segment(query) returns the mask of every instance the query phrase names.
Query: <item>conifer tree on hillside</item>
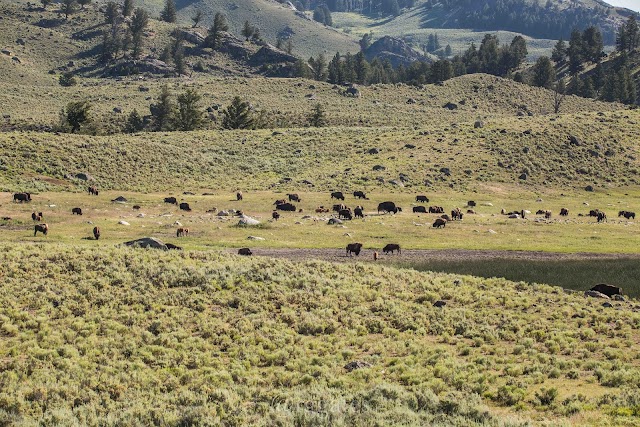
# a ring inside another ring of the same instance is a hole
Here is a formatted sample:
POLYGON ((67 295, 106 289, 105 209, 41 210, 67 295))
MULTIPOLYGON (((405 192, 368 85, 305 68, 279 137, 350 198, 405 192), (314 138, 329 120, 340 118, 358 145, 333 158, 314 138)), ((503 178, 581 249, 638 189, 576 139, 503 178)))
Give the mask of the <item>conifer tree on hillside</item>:
POLYGON ((204 121, 203 116, 203 112, 199 107, 199 103, 202 97, 193 89, 188 89, 177 97, 177 102, 178 104, 175 122, 177 130, 186 131, 192 131, 201 128, 204 121))
POLYGON ((222 36, 222 32, 226 32, 229 29, 225 15, 219 12, 217 12, 214 17, 214 21, 209 30, 209 33, 205 39, 204 43, 205 47, 209 47, 216 50, 219 46, 220 40, 222 36))
POLYGON ((242 100, 239 96, 235 96, 232 102, 223 112, 224 116, 222 126, 226 129, 253 129, 254 123, 253 115, 248 102, 242 100))
POLYGON ((161 13, 161 18, 164 22, 175 23, 177 18, 177 14, 175 0, 165 0, 165 5, 163 10, 161 13))
POLYGON ((196 28, 200 23, 202 19, 203 15, 201 10, 198 9, 194 14, 191 19, 193 23, 193 24, 192 28, 196 28))
POLYGON ((131 16, 134 10, 134 5, 133 0, 124 0, 123 4, 122 15, 125 17, 131 16))
POLYGON ((167 86, 166 85, 162 87, 158 102, 150 105, 150 109, 153 121, 152 126, 153 130, 158 131, 166 131, 173 130, 173 127, 176 107, 171 99, 171 95, 167 86))

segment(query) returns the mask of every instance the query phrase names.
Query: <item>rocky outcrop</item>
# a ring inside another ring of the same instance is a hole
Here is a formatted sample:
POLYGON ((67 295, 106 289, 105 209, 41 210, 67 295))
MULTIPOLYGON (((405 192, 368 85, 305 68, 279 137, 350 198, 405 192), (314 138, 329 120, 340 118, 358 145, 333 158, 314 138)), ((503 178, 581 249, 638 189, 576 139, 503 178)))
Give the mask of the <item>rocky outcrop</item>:
POLYGON ((388 59, 393 66, 394 67, 401 65, 405 66, 416 61, 426 61, 430 62, 430 59, 411 47, 410 45, 403 40, 398 38, 388 36, 384 36, 369 46, 364 53, 367 60, 371 61, 375 58, 382 60, 388 59))

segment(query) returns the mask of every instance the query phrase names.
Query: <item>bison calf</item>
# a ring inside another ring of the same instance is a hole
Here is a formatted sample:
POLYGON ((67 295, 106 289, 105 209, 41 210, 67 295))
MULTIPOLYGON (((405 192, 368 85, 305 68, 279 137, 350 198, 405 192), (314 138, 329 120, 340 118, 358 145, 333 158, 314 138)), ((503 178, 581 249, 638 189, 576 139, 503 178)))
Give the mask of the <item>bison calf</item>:
POLYGON ((44 233, 45 237, 48 233, 49 226, 45 223, 43 224, 39 224, 35 225, 34 230, 34 237, 36 236, 38 232, 44 233))
POLYGON ((99 227, 98 228, 97 226, 93 228, 93 233, 95 240, 99 240, 101 233, 99 227))
POLYGON ((184 228, 180 227, 182 228, 178 228, 176 232, 176 237, 183 237, 188 236, 189 232, 189 230, 188 228, 184 228))

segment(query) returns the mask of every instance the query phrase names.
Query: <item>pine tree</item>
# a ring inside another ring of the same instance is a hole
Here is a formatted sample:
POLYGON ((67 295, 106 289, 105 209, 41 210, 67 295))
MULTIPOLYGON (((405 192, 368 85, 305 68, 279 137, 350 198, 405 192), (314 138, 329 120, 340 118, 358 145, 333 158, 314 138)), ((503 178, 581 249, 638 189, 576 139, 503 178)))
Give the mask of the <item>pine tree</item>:
POLYGON ((193 23, 193 24, 192 28, 196 28, 199 24, 201 21, 203 16, 202 11, 198 9, 192 17, 191 19, 193 23))
POLYGON ((125 17, 131 16, 133 12, 134 8, 134 5, 133 0, 124 0, 122 14, 125 17))
POLYGON ((312 74, 312 79, 319 81, 325 81, 327 77, 326 67, 327 65, 324 55, 321 53, 315 60, 312 56, 308 61, 311 68, 312 74))
POLYGON ((232 101, 232 102, 223 112, 224 116, 222 126, 226 129, 253 129, 254 125, 254 121, 252 115, 249 104, 241 99, 240 97, 236 96, 232 101))
POLYGON ((592 78, 588 76, 584 77, 581 86, 581 92, 579 95, 585 98, 591 98, 595 99, 597 95, 594 87, 592 78))
POLYGON ((579 30, 575 29, 572 32, 571 37, 569 43, 568 53, 569 59, 569 69, 572 74, 576 74, 581 71, 583 66, 584 60, 584 50, 582 34, 579 30))
POLYGON ((61 10, 65 15, 65 19, 68 19, 69 15, 74 14, 77 8, 77 1, 75 0, 62 0, 61 6, 61 10))
POLYGON ((142 118, 135 108, 129 115, 126 122, 124 130, 127 133, 133 133, 142 131, 144 128, 144 123, 142 118))
POLYGON ((106 6, 104 14, 105 14, 105 23, 108 25, 117 25, 119 16, 118 13, 118 7, 116 3, 112 1, 109 1, 106 6))
POLYGON ((324 11, 322 7, 317 7, 314 9, 313 16, 313 20, 320 23, 324 24, 325 22, 325 15, 324 11))
POLYGON ((293 53, 293 43, 290 37, 287 42, 286 51, 288 54, 292 55, 293 53))
POLYGON ((186 131, 192 131, 201 128, 204 121, 203 116, 203 112, 198 105, 202 97, 193 89, 188 89, 177 97, 178 108, 175 120, 177 130, 186 131))
POLYGON ((163 10, 161 13, 161 18, 164 22, 175 23, 177 18, 177 14, 175 0, 165 0, 165 5, 163 10))
POLYGON ((326 119, 324 109, 320 103, 317 103, 314 108, 308 119, 309 126, 314 127, 321 127, 326 126, 326 119))
POLYGON ((545 56, 540 56, 536 62, 533 68, 533 74, 532 83, 534 86, 541 87, 550 88, 555 78, 555 71, 551 62, 549 58, 545 56))
POLYGON ((63 109, 61 114, 64 124, 70 126, 71 133, 75 133, 79 131, 83 125, 90 123, 90 114, 91 104, 87 101, 76 101, 68 103, 64 109, 63 109))
POLYGON ((150 105, 150 109, 153 120, 153 130, 158 131, 168 131, 173 130, 174 119, 175 115, 175 107, 171 99, 171 95, 167 86, 166 85, 162 87, 158 103, 150 105))
POLYGON ((585 58, 590 61, 595 63, 600 61, 601 57, 603 53, 604 44, 601 32, 598 28, 594 26, 589 26, 583 33, 583 49, 585 58))
POLYGON ((337 52, 328 65, 328 82, 335 84, 340 84, 344 83, 343 73, 342 66, 342 61, 339 52, 337 52))
POLYGON ((566 60, 567 54, 567 45, 561 37, 553 48, 551 58, 554 62, 558 64, 562 64, 566 60))
POLYGON ((250 24, 248 20, 246 20, 243 27, 241 34, 245 37, 246 41, 249 41, 252 36, 253 36, 254 32, 254 27, 250 24))
POLYGON ((142 53, 143 43, 143 34, 146 27, 148 23, 148 14, 144 9, 140 8, 136 8, 133 14, 129 25, 129 29, 131 34, 132 42, 132 56, 135 58, 139 58, 142 53))
POLYGON ((214 17, 214 21, 204 42, 206 47, 209 47, 216 50, 219 46, 220 41, 222 37, 222 32, 226 32, 229 28, 224 14, 217 12, 214 17))

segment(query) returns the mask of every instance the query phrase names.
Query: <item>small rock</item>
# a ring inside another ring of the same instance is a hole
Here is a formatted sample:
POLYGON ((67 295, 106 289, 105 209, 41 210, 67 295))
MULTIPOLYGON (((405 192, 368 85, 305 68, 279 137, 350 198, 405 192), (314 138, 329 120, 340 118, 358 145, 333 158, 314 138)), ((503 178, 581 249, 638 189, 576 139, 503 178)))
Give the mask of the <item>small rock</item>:
POLYGON ((372 365, 366 362, 362 361, 352 361, 345 365, 344 368, 347 372, 351 372, 354 370, 371 367, 372 365))
POLYGON ((441 300, 437 300, 433 305, 434 307, 438 307, 439 308, 443 307, 447 304, 446 301, 441 300))
POLYGON ((607 308, 611 308, 614 306, 609 302, 604 302, 602 305, 602 307, 607 308))
POLYGON ((335 218, 332 218, 328 220, 328 225, 338 225, 343 224, 343 221, 339 219, 335 218))
POLYGON ((121 220, 117 223, 120 225, 128 226, 131 224, 123 220, 121 220))
POLYGON ((264 238, 256 236, 248 236, 248 240, 262 241, 266 240, 264 238))
POLYGON ((589 192, 593 192, 594 190, 593 186, 589 185, 588 184, 585 188, 585 191, 589 192))

